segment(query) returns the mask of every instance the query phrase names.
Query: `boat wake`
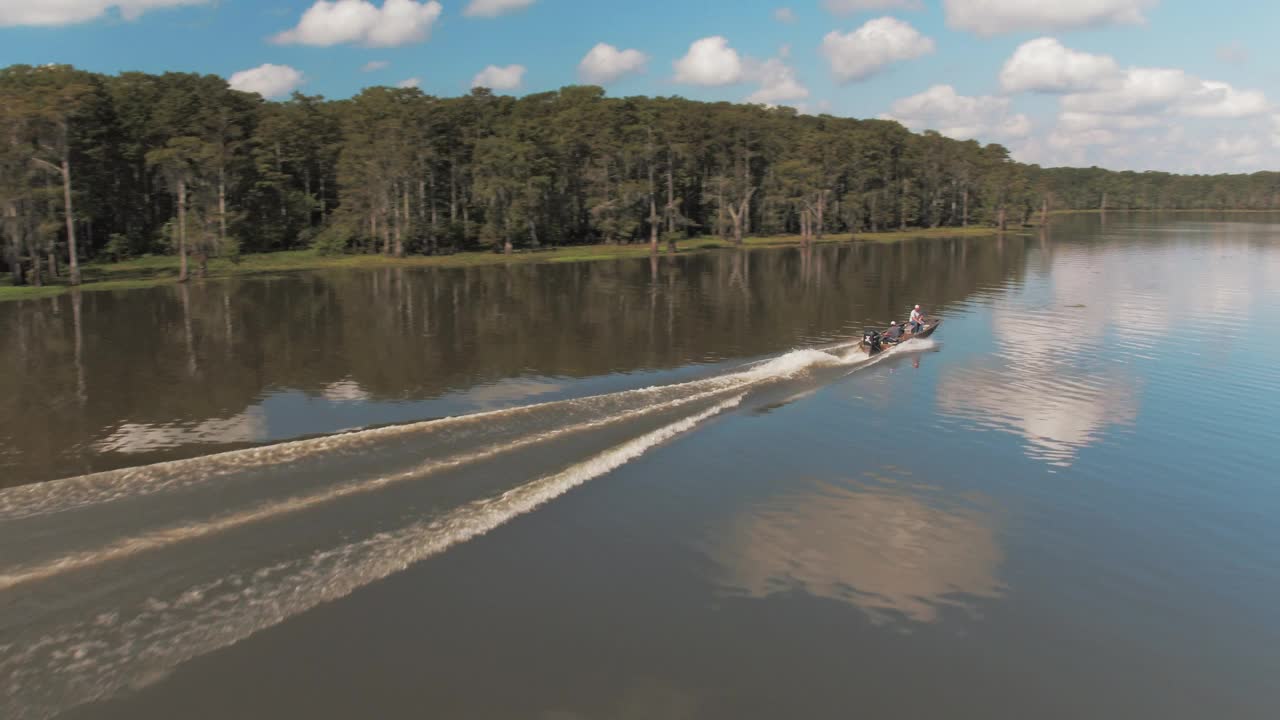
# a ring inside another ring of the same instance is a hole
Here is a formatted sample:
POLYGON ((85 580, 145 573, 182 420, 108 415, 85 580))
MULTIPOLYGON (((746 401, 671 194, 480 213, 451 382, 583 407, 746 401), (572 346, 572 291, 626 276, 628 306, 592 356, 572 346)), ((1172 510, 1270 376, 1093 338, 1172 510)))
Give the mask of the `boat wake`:
POLYGON ((737 406, 759 389, 805 376, 846 373, 891 357, 898 349, 870 358, 849 344, 801 350, 699 380, 350 433, 80 477, 0 491, 0 631, 0 717, 37 720, 150 683, 185 661, 236 642, 320 604, 332 601, 516 518, 737 406))

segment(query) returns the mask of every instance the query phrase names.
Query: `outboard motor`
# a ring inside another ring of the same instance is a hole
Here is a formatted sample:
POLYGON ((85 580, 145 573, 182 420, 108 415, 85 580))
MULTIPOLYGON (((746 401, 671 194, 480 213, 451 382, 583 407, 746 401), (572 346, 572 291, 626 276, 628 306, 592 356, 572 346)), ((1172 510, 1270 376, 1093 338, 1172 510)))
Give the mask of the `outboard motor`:
POLYGON ((867 347, 869 355, 873 355, 882 351, 882 338, 880 333, 875 330, 867 330, 864 334, 863 342, 867 347))

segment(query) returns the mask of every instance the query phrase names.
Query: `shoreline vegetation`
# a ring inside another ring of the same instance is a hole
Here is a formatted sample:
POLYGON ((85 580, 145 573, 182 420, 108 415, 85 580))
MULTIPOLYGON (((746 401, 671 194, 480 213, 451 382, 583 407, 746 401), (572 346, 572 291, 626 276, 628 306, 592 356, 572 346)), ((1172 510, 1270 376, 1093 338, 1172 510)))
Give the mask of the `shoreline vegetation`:
MULTIPOLYGON (((490 247, 437 255, 409 255, 398 257, 377 253, 353 254, 327 254, 311 248, 247 254, 236 259, 210 258, 204 278, 188 277, 192 281, 213 280, 342 269, 414 268, 457 268, 502 265, 558 263, 643 258, 655 255, 646 241, 627 244, 593 244, 519 249, 508 255, 490 247)), ((172 255, 152 255, 113 262, 102 261, 80 264, 81 284, 73 287, 65 277, 45 281, 44 286, 13 286, 0 276, 0 303, 56 297, 75 290, 87 292, 135 290, 177 284, 180 276, 180 259, 172 255)), ((828 234, 820 239, 798 235, 750 236, 739 246, 729 239, 706 237, 679 240, 677 255, 682 256, 712 251, 773 249, 825 244, 884 243, 933 238, 994 237, 1003 233, 995 226, 916 228, 892 231, 828 234)), ((1277 214, 1277 209, 1180 209, 1136 209, 1128 210, 1070 209, 1050 210, 1049 217, 1100 214, 1277 214)), ((1037 232, 1046 219, 1036 215, 1023 226, 1003 231, 1007 236, 1037 232)), ((666 244, 656 256, 670 257, 666 244)))
MULTIPOLYGON (((409 268, 458 268, 501 265, 579 262, 642 258, 654 256, 647 242, 627 245, 580 245, 516 251, 510 255, 485 249, 442 255, 397 257, 380 254, 322 254, 312 249, 242 255, 236 262, 223 258, 210 258, 206 281, 284 273, 348 269, 409 268)), ((178 257, 162 255, 120 261, 87 263, 80 266, 82 282, 78 287, 64 282, 37 287, 0 284, 0 302, 37 299, 58 296, 75 290, 86 292, 143 289, 178 283, 180 270, 178 257)), ((810 239, 811 244, 885 243, 917 239, 996 236, 999 231, 993 227, 939 228, 870 233, 828 235, 820 239, 810 239)), ((682 256, 707 252, 739 249, 754 250, 805 246, 803 238, 797 235, 745 237, 742 246, 717 238, 698 238, 679 241, 677 255, 682 256)), ((661 258, 670 256, 665 247, 656 255, 661 258)))
POLYGON ((1006 232, 1045 224, 1055 212, 1213 209, 1280 210, 1280 172, 1199 176, 1021 164, 1000 144, 954 139, 933 131, 914 132, 895 121, 801 114, 793 108, 664 97, 611 97, 599 86, 575 85, 513 98, 481 87, 459 97, 435 97, 414 88, 369 87, 347 99, 296 94, 282 102, 231 89, 223 77, 177 72, 100 74, 62 65, 0 67, 0 276, 0 299, 58 294, 65 285, 112 290, 206 277, 346 266, 451 266, 493 262, 568 261, 728 246, 806 245, 828 238, 885 239, 1006 232), (488 258, 487 250, 499 251, 513 259, 488 258))

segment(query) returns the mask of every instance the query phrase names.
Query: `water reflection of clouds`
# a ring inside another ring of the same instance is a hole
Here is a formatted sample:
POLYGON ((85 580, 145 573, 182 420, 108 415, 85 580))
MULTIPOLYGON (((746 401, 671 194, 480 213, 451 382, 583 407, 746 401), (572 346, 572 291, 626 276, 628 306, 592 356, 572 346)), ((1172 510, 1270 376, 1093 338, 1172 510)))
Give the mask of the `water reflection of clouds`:
POLYGON ((1028 456, 1062 467, 1071 466, 1080 450, 1096 442, 1110 426, 1132 424, 1138 416, 1140 383, 1128 363, 1153 360, 1156 344, 1179 340, 1190 354, 1201 353, 1208 343, 1228 342, 1249 332, 1252 300, 1268 292, 1268 263, 1278 255, 1270 251, 1259 258, 1237 228, 1225 226, 1223 232, 1182 244, 1176 242, 1117 244, 1105 246, 1054 246, 1047 271, 1049 292, 1047 307, 1033 307, 1020 294, 996 300, 991 311, 995 332, 991 367, 954 368, 944 374, 937 395, 942 412, 985 426, 1014 432, 1026 439, 1028 456))
POLYGON ((160 424, 126 423, 121 425, 107 437, 97 442, 95 446, 99 452, 142 453, 195 444, 228 444, 262 442, 268 439, 267 422, 265 412, 260 407, 252 407, 234 416, 227 418, 212 418, 196 423, 178 423, 160 424))
POLYGON ((371 394, 367 391, 355 380, 349 378, 331 383, 323 388, 320 393, 323 398, 330 402, 364 402, 371 399, 371 394))
POLYGON ((963 369, 947 373, 938 393, 939 406, 944 413, 964 418, 980 426, 1016 432, 1027 442, 1027 455, 1058 467, 1068 467, 1073 464, 1078 451, 1096 441, 1108 425, 1133 423, 1137 414, 1137 400, 1135 388, 1125 380, 1112 378, 1091 379, 1087 383, 1060 381, 1050 376, 1012 377, 1010 370, 963 369))
POLYGON ((997 598, 1004 592, 996 574, 1003 557, 990 519, 985 512, 968 508, 936 506, 902 488, 817 484, 808 491, 777 497, 736 517, 713 541, 709 551, 723 568, 722 583, 754 599, 797 591, 854 605, 881 621, 895 613, 917 622, 935 622, 943 606, 965 606, 964 598, 997 598))
POLYGON ((474 403, 476 408, 484 410, 504 407, 525 399, 555 392, 562 389, 565 385, 538 380, 517 379, 503 381, 476 387, 466 392, 466 398, 474 403))
POLYGON ((1122 258, 1099 257, 1094 249, 1071 248, 1055 251, 1050 271, 1051 290, 1046 307, 1031 307, 1021 295, 996 300, 991 312, 994 331, 991 365, 950 368, 943 373, 937 395, 940 411, 983 427, 1011 431, 1025 439, 1028 456, 1062 468, 1071 466, 1079 450, 1095 442, 1109 425, 1131 423, 1137 416, 1135 381, 1125 370, 1098 361, 1121 352, 1142 353, 1172 324, 1168 304, 1152 300, 1160 295, 1150 289, 1151 278, 1140 270, 1142 263, 1125 263, 1122 258))

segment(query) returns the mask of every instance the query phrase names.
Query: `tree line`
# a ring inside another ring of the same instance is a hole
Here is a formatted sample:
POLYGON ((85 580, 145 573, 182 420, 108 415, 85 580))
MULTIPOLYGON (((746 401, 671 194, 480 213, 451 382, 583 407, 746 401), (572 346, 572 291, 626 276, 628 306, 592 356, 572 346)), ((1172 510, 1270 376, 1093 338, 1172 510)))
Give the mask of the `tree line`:
POLYGON ((38 284, 62 274, 76 284, 80 261, 168 253, 179 256, 181 278, 203 272, 209 257, 308 247, 326 252, 445 253, 488 247, 498 251, 584 243, 643 243, 675 249, 680 239, 712 234, 741 243, 745 235, 791 233, 807 243, 826 234, 923 227, 1008 226, 1052 209, 1280 209, 1280 172, 1214 176, 1041 167, 1013 162, 1006 147, 909 131, 896 122, 801 115, 789 108, 644 97, 608 98, 599 86, 574 86, 513 99, 480 88, 458 98, 437 98, 413 89, 373 87, 342 101, 297 93, 281 103, 231 89, 221 77, 182 73, 101 75, 66 66, 13 66, 0 70, 0 233, 10 282, 38 284))

